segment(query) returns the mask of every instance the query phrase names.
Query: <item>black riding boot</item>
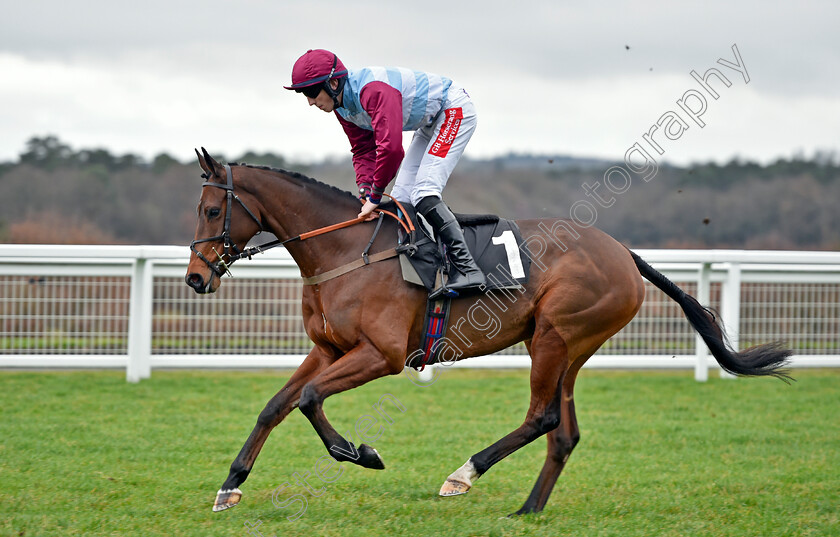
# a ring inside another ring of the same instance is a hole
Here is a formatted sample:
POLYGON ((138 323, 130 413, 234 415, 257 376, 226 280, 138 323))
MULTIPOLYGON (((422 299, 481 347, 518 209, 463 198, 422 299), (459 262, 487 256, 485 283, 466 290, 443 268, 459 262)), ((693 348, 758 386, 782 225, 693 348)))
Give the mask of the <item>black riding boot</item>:
POLYGON ((465 289, 480 287, 486 283, 485 277, 475 262, 465 242, 463 232, 454 215, 445 203, 439 198, 435 196, 429 196, 424 198, 418 203, 416 208, 424 217, 444 243, 451 265, 450 273, 444 288, 436 290, 431 294, 433 298, 448 290, 458 292, 465 289))

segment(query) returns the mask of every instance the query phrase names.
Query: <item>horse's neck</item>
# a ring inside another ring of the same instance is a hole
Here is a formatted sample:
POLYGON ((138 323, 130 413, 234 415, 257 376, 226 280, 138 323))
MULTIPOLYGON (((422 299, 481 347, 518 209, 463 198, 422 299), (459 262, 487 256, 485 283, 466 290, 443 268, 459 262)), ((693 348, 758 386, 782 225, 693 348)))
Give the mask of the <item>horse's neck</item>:
MULTIPOLYGON (((261 178, 258 196, 267 213, 270 229, 278 238, 286 239, 338 223, 355 218, 361 206, 353 206, 350 196, 343 198, 327 186, 311 182, 278 172, 270 172, 269 176, 261 178)), ((334 257, 340 255, 349 246, 341 241, 341 233, 325 233, 316 240, 292 241, 285 246, 303 272, 313 272, 323 268, 324 264, 331 264, 334 257)))

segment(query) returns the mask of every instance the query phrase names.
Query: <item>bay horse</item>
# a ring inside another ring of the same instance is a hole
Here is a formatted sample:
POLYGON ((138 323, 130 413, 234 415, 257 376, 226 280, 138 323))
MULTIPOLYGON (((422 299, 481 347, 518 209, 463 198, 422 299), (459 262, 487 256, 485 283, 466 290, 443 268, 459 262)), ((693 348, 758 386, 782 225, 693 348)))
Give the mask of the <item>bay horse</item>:
MULTIPOLYGON (((731 350, 714 315, 619 242, 593 227, 585 228, 564 220, 538 219, 517 221, 533 262, 529 281, 516 294, 491 291, 501 323, 489 333, 485 322, 458 323, 458 337, 463 347, 455 360, 490 354, 523 340, 531 359, 529 407, 521 426, 473 456, 446 479, 439 493, 444 496, 463 494, 498 461, 545 434, 548 454, 533 489, 517 514, 542 511, 557 480, 580 436, 573 399, 574 381, 587 359, 637 314, 645 296, 642 275, 678 303, 723 369, 741 376, 773 376, 788 379, 782 368, 791 353, 777 343, 761 345, 739 352, 731 350)), ((267 403, 216 496, 213 511, 230 508, 242 501, 240 490, 270 432, 296 407, 306 416, 334 459, 373 469, 385 468, 379 453, 367 444, 354 445, 334 430, 321 407, 327 397, 404 370, 407 356, 419 346, 427 300, 427 289, 404 282, 397 257, 392 257, 311 285, 303 285, 302 310, 305 329, 314 347, 288 381, 267 403)), ((309 238, 307 232, 357 217, 361 204, 354 195, 296 173, 263 167, 218 164, 204 149, 197 155, 205 178, 198 207, 198 222, 185 282, 198 293, 216 292, 229 263, 259 230, 268 230, 282 240, 305 278, 312 278, 358 259, 371 237, 374 222, 363 222, 309 238)), ((449 319, 473 319, 482 295, 454 299, 449 319)), ((372 245, 372 252, 382 251, 396 244, 398 222, 388 219, 372 245)))

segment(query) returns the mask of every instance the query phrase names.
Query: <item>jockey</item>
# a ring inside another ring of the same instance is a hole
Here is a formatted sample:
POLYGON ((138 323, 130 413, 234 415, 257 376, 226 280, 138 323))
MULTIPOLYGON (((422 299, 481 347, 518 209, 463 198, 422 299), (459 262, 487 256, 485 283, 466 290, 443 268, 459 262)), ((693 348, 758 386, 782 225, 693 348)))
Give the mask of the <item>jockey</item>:
POLYGON ((309 103, 328 113, 334 112, 350 141, 360 200, 364 203, 359 217, 374 218, 373 212, 380 203, 384 190, 396 175, 396 180, 391 194, 396 200, 413 204, 443 241, 452 266, 446 286, 432 293, 433 297, 448 291, 457 292, 485 285, 485 278, 466 246, 462 229, 451 211, 441 198, 441 193, 475 129, 477 119, 474 105, 464 89, 446 77, 397 67, 372 67, 348 71, 334 53, 318 49, 308 51, 295 62, 292 72, 292 85, 283 87, 305 95, 309 103), (402 131, 415 131, 406 154, 402 146, 402 131))

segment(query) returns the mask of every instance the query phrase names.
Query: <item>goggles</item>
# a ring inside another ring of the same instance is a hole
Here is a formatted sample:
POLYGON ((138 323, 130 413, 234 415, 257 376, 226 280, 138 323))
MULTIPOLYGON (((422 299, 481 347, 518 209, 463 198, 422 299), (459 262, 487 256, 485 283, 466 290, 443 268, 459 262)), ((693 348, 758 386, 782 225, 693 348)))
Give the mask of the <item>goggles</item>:
POLYGON ((313 99, 317 98, 323 88, 323 84, 315 84, 315 85, 304 87, 297 90, 299 93, 303 93, 307 97, 313 99))

